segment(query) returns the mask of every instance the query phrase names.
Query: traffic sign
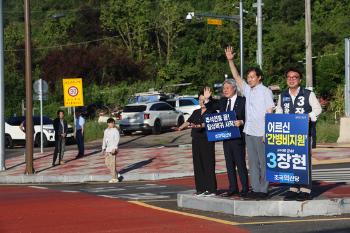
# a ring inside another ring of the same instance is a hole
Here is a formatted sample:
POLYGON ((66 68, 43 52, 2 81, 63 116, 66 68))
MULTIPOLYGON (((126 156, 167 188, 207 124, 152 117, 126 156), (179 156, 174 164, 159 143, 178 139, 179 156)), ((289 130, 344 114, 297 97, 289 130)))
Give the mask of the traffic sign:
POLYGON ((209 18, 208 20, 207 18, 207 24, 211 25, 215 25, 220 26, 224 23, 223 22, 221 19, 213 19, 209 18))
POLYGON ((83 96, 83 88, 82 79, 80 78, 66 78, 68 79, 63 79, 64 103, 64 106, 67 107, 82 106, 84 105, 83 96))
POLYGON ((48 84, 45 80, 40 79, 36 80, 33 84, 33 88, 35 93, 39 95, 42 94, 46 94, 48 91, 48 84), (41 81, 41 85, 40 83, 41 81))

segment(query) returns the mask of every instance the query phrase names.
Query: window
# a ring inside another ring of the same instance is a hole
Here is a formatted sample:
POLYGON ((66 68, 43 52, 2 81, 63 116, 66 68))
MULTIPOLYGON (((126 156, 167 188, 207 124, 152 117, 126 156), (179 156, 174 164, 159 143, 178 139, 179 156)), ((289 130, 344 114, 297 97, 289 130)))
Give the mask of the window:
MULTIPOLYGON (((48 125, 53 124, 53 122, 50 118, 46 117, 43 117, 43 125, 48 125)), ((33 118, 33 121, 34 125, 40 125, 40 121, 41 121, 39 116, 37 116, 33 118)))
POLYGON ((174 100, 167 100, 166 102, 173 107, 176 107, 176 101, 174 100))
POLYGON ((172 108, 169 104, 165 103, 161 103, 161 105, 160 110, 163 111, 170 111, 174 110, 173 107, 172 108))
POLYGON ((123 110, 123 112, 142 112, 146 110, 146 105, 133 105, 131 106, 125 106, 123 110))
POLYGON ((157 104, 153 104, 150 109, 150 111, 159 111, 161 106, 161 104, 159 103, 155 103, 157 104))
POLYGON ((192 100, 186 99, 183 99, 179 100, 179 105, 182 106, 191 106, 195 105, 192 100))

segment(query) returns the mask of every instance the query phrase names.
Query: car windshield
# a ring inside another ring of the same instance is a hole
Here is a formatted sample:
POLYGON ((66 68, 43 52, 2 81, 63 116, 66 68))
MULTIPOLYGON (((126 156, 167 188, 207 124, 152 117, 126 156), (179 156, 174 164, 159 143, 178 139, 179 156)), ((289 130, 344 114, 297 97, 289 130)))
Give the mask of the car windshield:
POLYGON ((125 106, 123 112, 142 112, 146 110, 146 105, 133 105, 129 106, 125 106))
POLYGON ((25 117, 12 117, 6 120, 6 122, 10 125, 14 126, 18 126, 24 121, 25 117))
MULTIPOLYGON (((6 122, 11 125, 14 126, 19 126, 25 119, 25 117, 10 117, 6 122)), ((44 116, 43 119, 43 125, 48 125, 53 124, 53 121, 49 118, 44 116)), ((33 124, 36 125, 40 125, 40 116, 34 116, 33 119, 33 124)))
MULTIPOLYGON (((53 124, 53 122, 50 118, 46 117, 43 117, 43 125, 48 125, 53 124)), ((40 125, 40 117, 34 117, 33 119, 34 125, 40 125)))

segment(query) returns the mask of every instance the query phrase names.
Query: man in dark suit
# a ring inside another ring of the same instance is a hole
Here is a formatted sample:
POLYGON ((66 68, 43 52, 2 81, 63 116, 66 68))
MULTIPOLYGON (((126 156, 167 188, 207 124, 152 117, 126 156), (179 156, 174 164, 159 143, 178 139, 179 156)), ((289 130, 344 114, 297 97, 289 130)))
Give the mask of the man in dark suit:
MULTIPOLYGON (((248 181, 248 174, 246 165, 245 154, 245 142, 244 138, 243 127, 245 119, 245 98, 237 95, 237 89, 235 80, 231 79, 225 79, 223 86, 223 97, 218 101, 209 101, 206 105, 208 109, 213 109, 218 110, 221 112, 231 111, 235 111, 237 119, 234 123, 240 129, 241 137, 233 139, 223 141, 224 152, 229 182, 229 190, 221 195, 227 197, 238 194, 242 197, 246 196, 249 190, 248 181), (242 187, 240 194, 238 188, 236 172, 236 166, 238 171, 239 176, 242 187)), ((210 89, 206 88, 204 94, 207 101, 211 95, 210 89)))
POLYGON ((55 119, 54 120, 53 124, 55 132, 55 147, 52 166, 55 166, 55 161, 56 163, 57 156, 59 156, 59 164, 64 164, 63 158, 65 147, 65 139, 67 134, 68 126, 67 122, 64 118, 64 111, 62 110, 58 110, 57 113, 57 118, 55 119))

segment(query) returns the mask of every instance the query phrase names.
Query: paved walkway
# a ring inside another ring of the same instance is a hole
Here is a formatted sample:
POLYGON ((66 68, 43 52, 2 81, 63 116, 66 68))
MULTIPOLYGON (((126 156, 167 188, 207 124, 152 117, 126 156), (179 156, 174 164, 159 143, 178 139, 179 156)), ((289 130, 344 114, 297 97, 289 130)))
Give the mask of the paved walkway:
MULTIPOLYGON (((34 167, 37 173, 32 176, 23 176, 25 168, 24 156, 19 156, 6 160, 7 171, 0 172, 0 183, 43 182, 63 182, 104 181, 109 178, 109 173, 104 163, 104 159, 99 149, 91 149, 86 151, 86 156, 76 160, 75 157, 78 151, 67 151, 64 157, 66 164, 52 167, 52 153, 38 154, 34 154, 34 167), (72 180, 68 177, 76 177, 72 180), (29 181, 26 177, 30 177, 29 181), (61 179, 58 177, 66 177, 61 179)), ((117 168, 125 177, 131 180, 148 179, 158 179, 188 176, 193 174, 191 147, 190 145, 182 145, 184 146, 172 147, 134 148, 122 148, 117 158, 117 168)), ((350 162, 350 145, 323 144, 313 151, 313 165, 350 162)), ((222 147, 222 143, 216 143, 216 173, 226 172, 225 162, 222 147)))

